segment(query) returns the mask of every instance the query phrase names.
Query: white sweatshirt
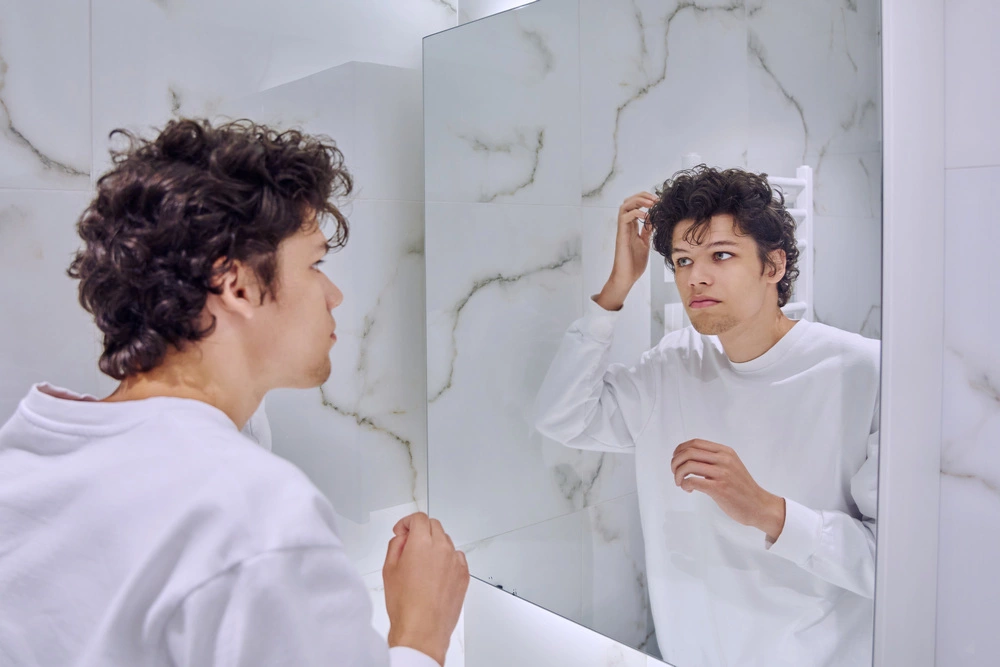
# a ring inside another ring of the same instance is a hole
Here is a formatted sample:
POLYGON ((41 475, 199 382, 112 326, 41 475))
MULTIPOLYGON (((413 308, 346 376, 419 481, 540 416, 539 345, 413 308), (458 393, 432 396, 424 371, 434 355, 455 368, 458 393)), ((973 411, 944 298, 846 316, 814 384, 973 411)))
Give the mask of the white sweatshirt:
POLYGON ((870 666, 872 655, 879 386, 879 342, 823 325, 801 320, 765 354, 747 363, 731 363, 716 337, 699 335, 692 327, 669 334, 632 368, 607 363, 616 315, 591 303, 585 316, 570 326, 538 395, 538 428, 544 435, 574 448, 635 453, 638 498, 645 545, 649 594, 658 643, 666 660, 681 667, 870 666), (784 531, 772 545, 760 530, 735 523, 705 493, 686 493, 675 485, 670 464, 676 446, 695 437, 733 447, 760 487, 787 500, 784 531))
POLYGON ((437 667, 436 660, 406 647, 390 649, 371 626, 372 602, 335 532, 331 505, 297 468, 249 441, 222 411, 199 401, 165 397, 122 403, 103 403, 43 384, 33 388, 0 432, 0 664, 22 667, 192 666, 252 665, 437 667))

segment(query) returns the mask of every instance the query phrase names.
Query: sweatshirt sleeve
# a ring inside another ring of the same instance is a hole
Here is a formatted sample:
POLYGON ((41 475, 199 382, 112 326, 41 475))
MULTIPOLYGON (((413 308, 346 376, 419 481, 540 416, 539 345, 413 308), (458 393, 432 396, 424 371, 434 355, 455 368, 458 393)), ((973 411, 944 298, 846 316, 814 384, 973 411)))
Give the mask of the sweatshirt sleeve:
POLYGON ((620 364, 607 365, 617 313, 605 310, 591 300, 584 317, 573 323, 565 335, 539 391, 535 405, 535 423, 537 430, 547 437, 573 448, 608 451, 619 451, 632 449, 653 412, 657 389, 654 351, 646 352, 637 366, 630 368, 620 364))
POLYGON ((341 547, 321 546, 270 551, 245 560, 212 578, 187 595, 173 614, 166 628, 166 644, 174 664, 225 667, 286 664, 304 667, 342 665, 365 667, 440 667, 435 660, 416 650, 400 647, 391 649, 371 625, 372 609, 369 595, 341 547))
POLYGON ((835 585, 867 598, 874 598, 875 570, 878 456, 879 438, 879 408, 877 404, 867 444, 867 458, 851 479, 851 494, 861 516, 857 518, 845 512, 813 510, 786 497, 786 516, 783 530, 776 541, 767 545, 771 553, 789 560, 818 577, 835 585))

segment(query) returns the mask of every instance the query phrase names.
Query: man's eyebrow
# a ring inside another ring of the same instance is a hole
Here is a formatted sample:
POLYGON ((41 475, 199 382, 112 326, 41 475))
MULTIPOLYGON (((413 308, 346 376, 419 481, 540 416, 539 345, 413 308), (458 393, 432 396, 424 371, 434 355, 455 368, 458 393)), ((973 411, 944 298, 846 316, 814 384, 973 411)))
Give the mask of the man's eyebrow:
MULTIPOLYGON (((724 246, 729 247, 739 247, 739 244, 734 241, 730 240, 720 240, 709 244, 706 248, 711 248, 724 246)), ((688 251, 686 249, 674 248, 671 253, 672 255, 675 254, 688 251)))

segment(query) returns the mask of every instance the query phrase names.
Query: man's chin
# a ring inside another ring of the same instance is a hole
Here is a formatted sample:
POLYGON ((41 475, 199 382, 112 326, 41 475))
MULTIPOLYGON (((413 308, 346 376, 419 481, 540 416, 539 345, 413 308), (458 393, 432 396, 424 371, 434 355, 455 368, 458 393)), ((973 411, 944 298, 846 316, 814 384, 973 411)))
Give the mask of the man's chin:
POLYGON ((713 335, 717 336, 725 333, 734 328, 737 323, 732 318, 726 317, 712 317, 705 314, 699 314, 694 317, 689 317, 693 327, 699 334, 706 335, 713 335))
POLYGON ((332 366, 328 358, 325 362, 317 365, 305 376, 300 384, 295 388, 308 389, 312 389, 320 387, 328 381, 332 373, 332 366))

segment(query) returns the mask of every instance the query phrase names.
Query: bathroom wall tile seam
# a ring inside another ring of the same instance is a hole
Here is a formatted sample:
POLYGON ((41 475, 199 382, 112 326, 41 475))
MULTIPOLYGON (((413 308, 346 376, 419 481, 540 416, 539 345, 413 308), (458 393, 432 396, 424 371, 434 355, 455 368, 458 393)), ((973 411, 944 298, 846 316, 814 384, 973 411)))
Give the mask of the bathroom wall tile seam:
POLYGON ((996 163, 977 165, 958 166, 948 167, 944 170, 946 172, 982 169, 988 169, 1000 167, 1000 162, 996 162, 996 163))

